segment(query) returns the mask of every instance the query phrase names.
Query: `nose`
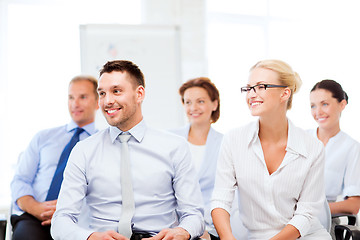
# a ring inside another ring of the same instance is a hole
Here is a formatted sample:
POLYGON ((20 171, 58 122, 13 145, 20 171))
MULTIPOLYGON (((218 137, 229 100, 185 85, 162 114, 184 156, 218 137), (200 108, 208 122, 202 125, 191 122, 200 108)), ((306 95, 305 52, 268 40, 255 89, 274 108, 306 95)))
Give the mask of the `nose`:
POLYGON ((249 93, 253 90, 254 93, 256 93, 256 87, 252 87, 252 89, 251 87, 249 93))
POLYGON ((249 102, 251 99, 255 99, 257 96, 257 94, 254 89, 251 89, 251 90, 247 92, 245 100, 246 100, 247 104, 249 104, 249 102), (252 91, 253 90, 255 91, 252 91))
POLYGON ((74 108, 78 107, 80 105, 79 102, 79 98, 75 98, 77 97, 73 98, 71 102, 71 106, 74 108))
POLYGON ((110 105, 114 103, 114 99, 112 95, 113 94, 106 94, 106 96, 104 98, 104 102, 106 105, 110 105))
POLYGON ((189 107, 191 111, 193 111, 197 109, 198 107, 197 103, 192 103, 192 105, 191 103, 189 107))
POLYGON ((257 95, 255 88, 251 88, 250 91, 247 92, 247 97, 249 98, 253 97, 257 95))
POLYGON ((317 116, 321 116, 323 113, 323 111, 322 111, 321 107, 317 107, 316 110, 316 114, 317 116))

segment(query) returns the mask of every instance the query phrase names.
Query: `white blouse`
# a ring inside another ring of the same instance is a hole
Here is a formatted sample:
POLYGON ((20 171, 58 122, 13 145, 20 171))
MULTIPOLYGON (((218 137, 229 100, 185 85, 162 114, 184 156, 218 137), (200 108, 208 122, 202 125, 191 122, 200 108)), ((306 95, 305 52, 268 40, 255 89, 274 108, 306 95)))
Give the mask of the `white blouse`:
POLYGON ((241 218, 245 226, 249 231, 249 239, 268 239, 280 232, 287 224, 291 224, 298 229, 302 237, 308 234, 313 236, 317 232, 321 232, 322 239, 330 239, 330 237, 320 224, 319 220, 315 217, 323 206, 325 200, 324 183, 324 149, 321 142, 311 137, 305 132, 288 121, 288 139, 285 157, 277 170, 270 175, 267 169, 258 133, 259 129, 259 122, 257 121, 243 127, 232 131, 225 135, 219 156, 215 186, 212 199, 212 208, 224 208, 229 214, 235 190, 239 191, 239 209, 241 218))
MULTIPOLYGON (((352 196, 360 196, 360 144, 344 132, 340 131, 338 134, 331 138, 329 140, 325 147, 325 191, 328 201, 336 201, 338 196, 342 196, 344 198, 352 196)), ((317 130, 315 129, 310 131, 312 135, 317 138, 317 130)))
POLYGON ((189 142, 188 142, 190 147, 190 151, 192 156, 192 158, 195 168, 197 172, 198 174, 204 159, 206 147, 206 145, 195 145, 189 142))

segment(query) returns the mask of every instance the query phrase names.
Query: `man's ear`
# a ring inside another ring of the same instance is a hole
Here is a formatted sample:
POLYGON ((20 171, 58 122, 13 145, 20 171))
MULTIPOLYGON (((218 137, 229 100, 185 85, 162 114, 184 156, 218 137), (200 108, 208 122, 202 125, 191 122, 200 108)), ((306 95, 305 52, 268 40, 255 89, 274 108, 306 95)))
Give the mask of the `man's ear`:
POLYGON ((136 91, 137 97, 137 99, 139 103, 142 103, 145 97, 145 88, 141 85, 137 87, 136 91))

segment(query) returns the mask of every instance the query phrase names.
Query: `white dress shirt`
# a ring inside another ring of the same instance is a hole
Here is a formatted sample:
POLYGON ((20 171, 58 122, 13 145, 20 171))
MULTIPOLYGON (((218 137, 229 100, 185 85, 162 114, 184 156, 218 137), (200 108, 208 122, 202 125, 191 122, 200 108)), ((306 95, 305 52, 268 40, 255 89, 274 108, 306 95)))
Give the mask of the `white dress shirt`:
POLYGON ((212 208, 224 208, 229 214, 236 187, 239 191, 240 215, 245 226, 249 231, 249 239, 268 239, 279 233, 288 223, 298 229, 303 239, 332 239, 315 216, 323 206, 325 200, 323 171, 324 167, 324 150, 321 143, 288 121, 288 139, 285 157, 277 170, 270 175, 267 169, 258 133, 260 123, 256 121, 242 128, 236 129, 225 135, 220 153, 214 191, 212 201, 212 208))
MULTIPOLYGON (((325 192, 328 201, 336 201, 338 196, 342 196, 344 198, 354 196, 360 196, 360 144, 344 132, 341 131, 329 140, 325 147, 325 192)), ((313 136, 317 138, 317 129, 313 129, 309 131, 313 136)))
MULTIPOLYGON (((182 138, 164 131, 159 131, 146 127, 144 120, 130 130, 131 137, 128 143, 131 165, 135 205, 135 211, 132 221, 133 232, 145 232, 155 235, 163 229, 178 226, 188 231, 192 238, 201 236, 204 230, 203 205, 199 184, 197 180, 195 170, 192 166, 189 147, 186 141, 182 138)), ((64 173, 64 180, 60 192, 56 211, 52 220, 51 232, 54 239, 75 240, 86 240, 93 231, 117 230, 117 226, 122 209, 121 185, 120 180, 120 166, 121 144, 117 137, 121 132, 117 127, 110 127, 75 145, 70 157, 64 173), (89 229, 82 228, 76 223, 79 215, 83 198, 85 198, 90 210, 90 222, 89 229)))

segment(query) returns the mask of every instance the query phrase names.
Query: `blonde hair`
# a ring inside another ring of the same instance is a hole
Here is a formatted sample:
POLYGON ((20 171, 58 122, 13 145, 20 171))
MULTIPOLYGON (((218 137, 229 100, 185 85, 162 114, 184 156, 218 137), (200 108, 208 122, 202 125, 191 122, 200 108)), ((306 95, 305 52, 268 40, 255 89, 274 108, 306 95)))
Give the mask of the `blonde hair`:
POLYGON ((279 74, 279 80, 280 84, 288 86, 291 91, 291 94, 288 100, 287 107, 287 109, 291 109, 292 105, 292 97, 294 93, 298 92, 302 84, 302 81, 298 73, 292 70, 292 68, 286 63, 280 60, 273 59, 269 59, 267 60, 263 60, 256 63, 250 70, 251 71, 256 68, 263 68, 271 70, 279 74))

